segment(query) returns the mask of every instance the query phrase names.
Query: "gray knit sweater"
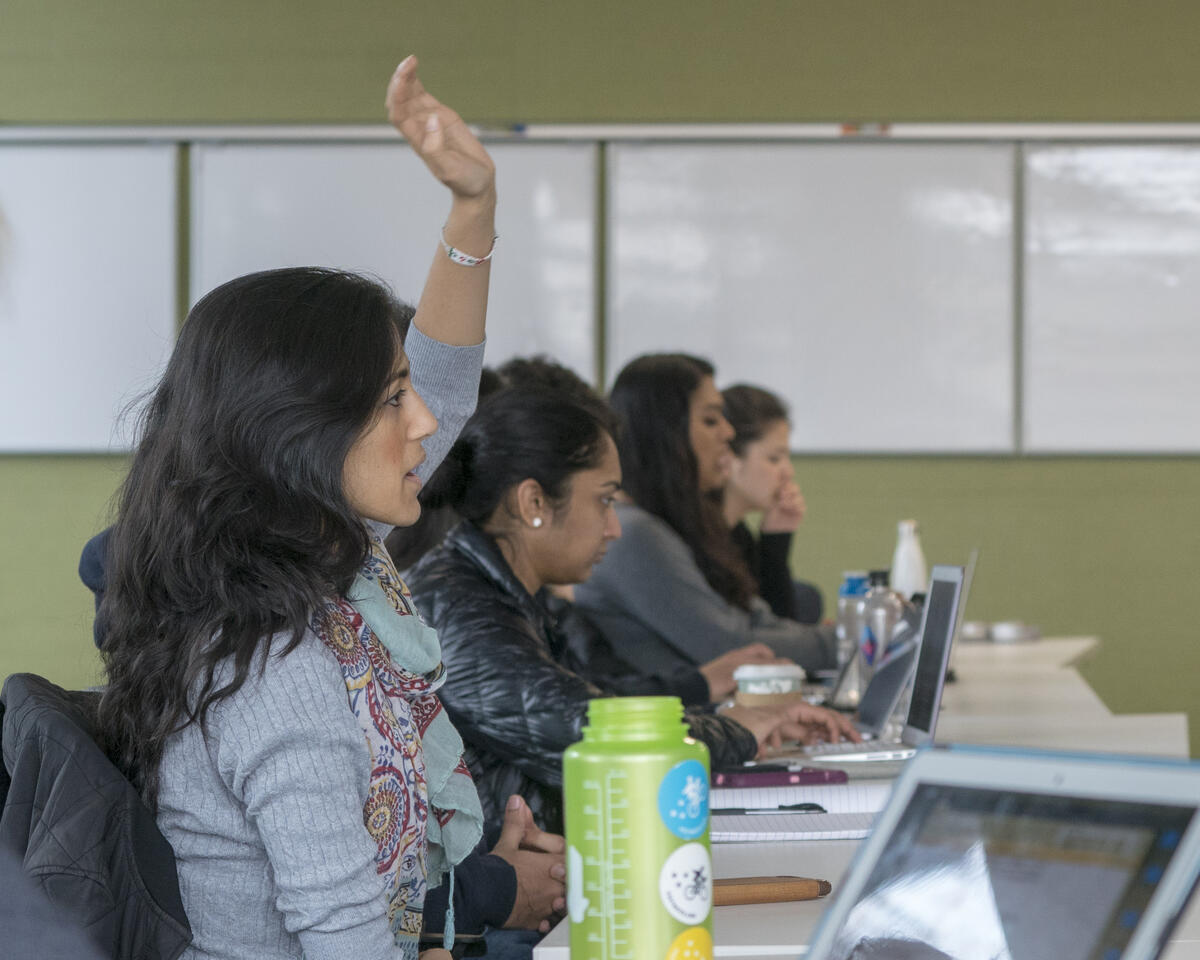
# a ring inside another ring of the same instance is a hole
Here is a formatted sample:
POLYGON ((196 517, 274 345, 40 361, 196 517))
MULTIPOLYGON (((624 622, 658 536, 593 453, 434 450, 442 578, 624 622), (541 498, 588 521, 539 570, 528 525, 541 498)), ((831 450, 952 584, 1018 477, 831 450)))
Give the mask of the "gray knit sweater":
POLYGON ((576 606, 599 628, 619 656, 648 673, 665 673, 687 666, 700 665, 738 647, 762 641, 779 656, 794 660, 809 671, 835 666, 835 641, 832 628, 811 626, 775 616, 762 598, 753 598, 748 610, 737 607, 724 600, 708 583, 684 540, 663 520, 632 504, 616 505, 623 536, 609 544, 606 555, 588 580, 574 588, 576 606))
MULTIPOLYGON (((358 722, 348 706, 346 686, 337 660, 311 632, 287 657, 271 656, 261 677, 255 668, 239 691, 210 710, 207 741, 194 724, 169 739, 162 761, 158 824, 175 851, 183 903, 195 934, 184 960, 371 960, 401 957, 387 925, 383 884, 374 867, 376 847, 363 826, 362 811, 369 783, 369 754, 358 722)), ((425 442, 427 457, 419 472, 424 480, 436 469, 474 408, 484 347, 450 347, 425 337, 413 326, 406 341, 414 386, 440 421, 439 431, 425 442)))

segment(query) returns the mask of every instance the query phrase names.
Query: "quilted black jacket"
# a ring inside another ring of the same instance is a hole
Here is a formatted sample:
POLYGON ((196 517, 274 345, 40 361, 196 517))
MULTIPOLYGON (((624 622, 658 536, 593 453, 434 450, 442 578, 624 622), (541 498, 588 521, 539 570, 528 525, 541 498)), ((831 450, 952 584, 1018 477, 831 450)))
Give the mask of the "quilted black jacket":
POLYGON ((30 911, 51 911, 54 920, 31 931, 29 943, 14 942, 9 926, 0 954, 15 957, 58 957, 45 944, 58 925, 90 942, 92 949, 72 956, 138 960, 175 960, 192 937, 181 900, 173 851, 131 783, 111 763, 92 737, 96 694, 64 690, 30 673, 9 676, 1 693, 4 766, 10 779, 0 816, 0 891, 23 891, 30 911))
MULTIPOLYGON (((605 695, 679 695, 686 700, 703 699, 708 687, 693 669, 671 676, 639 676, 629 665, 619 662, 596 632, 566 604, 557 617, 548 607, 545 595, 531 596, 509 567, 492 539, 471 523, 463 522, 448 534, 442 545, 425 556, 405 577, 423 618, 438 631, 448 680, 438 693, 467 747, 466 756, 481 796, 489 845, 498 834, 507 797, 515 792, 525 797, 540 827, 562 833, 561 753, 580 738, 589 699, 605 695), (588 650, 595 659, 584 663, 588 650)), ((733 766, 756 753, 755 736, 733 720, 692 709, 686 715, 693 736, 709 745, 714 767, 733 766)))

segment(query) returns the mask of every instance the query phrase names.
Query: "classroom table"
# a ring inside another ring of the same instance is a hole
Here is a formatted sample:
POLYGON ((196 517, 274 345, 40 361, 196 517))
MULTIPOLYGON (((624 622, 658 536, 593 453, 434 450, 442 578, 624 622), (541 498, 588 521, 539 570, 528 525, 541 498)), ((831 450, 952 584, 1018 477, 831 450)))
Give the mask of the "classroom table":
MULTIPOLYGON (((936 741, 1073 750, 1093 750, 1177 757, 1188 757, 1187 719, 1181 714, 1113 715, 1077 671, 1076 666, 1099 645, 1095 637, 1053 638, 1017 644, 962 643, 952 659, 957 681, 945 687, 936 741)), ((743 960, 764 960, 803 955, 825 904, 825 900, 714 908, 715 955, 743 960)), ((792 874, 829 879, 836 888, 860 841, 825 841, 713 844, 713 869, 716 877, 792 874)), ((1194 896, 1163 955, 1166 960, 1200 960, 1200 896, 1194 896)), ((534 949, 534 960, 569 960, 568 923, 562 922, 534 949)))

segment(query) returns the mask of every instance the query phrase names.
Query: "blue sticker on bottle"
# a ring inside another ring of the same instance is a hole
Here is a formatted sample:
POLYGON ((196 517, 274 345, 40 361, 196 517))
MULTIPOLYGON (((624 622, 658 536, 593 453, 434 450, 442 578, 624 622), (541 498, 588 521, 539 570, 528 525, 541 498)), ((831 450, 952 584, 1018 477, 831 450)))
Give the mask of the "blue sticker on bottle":
POLYGON ((700 837, 708 827, 709 807, 709 788, 707 772, 702 764, 695 760, 687 760, 677 764, 669 770, 662 780, 658 793, 658 805, 661 818, 669 830, 678 837, 690 840, 700 837))

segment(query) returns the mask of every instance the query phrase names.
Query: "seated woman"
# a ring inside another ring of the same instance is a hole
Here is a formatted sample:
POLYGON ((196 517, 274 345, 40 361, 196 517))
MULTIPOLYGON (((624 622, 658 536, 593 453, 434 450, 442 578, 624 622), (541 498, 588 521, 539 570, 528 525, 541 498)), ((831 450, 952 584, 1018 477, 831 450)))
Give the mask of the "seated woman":
MULTIPOLYGON (((467 755, 480 792, 489 834, 496 830, 506 797, 516 792, 525 797, 541 827, 554 830, 561 826, 561 753, 580 738, 589 699, 609 694, 682 694, 677 676, 639 676, 626 664, 626 676, 590 674, 549 608, 546 587, 582 582, 621 534, 613 504, 621 483, 621 471, 606 409, 597 402, 556 390, 511 388, 489 397, 468 423, 443 464, 453 507, 465 519, 407 575, 416 603, 440 635, 448 678, 441 697, 468 746, 467 755)), ((693 735, 709 746, 714 766, 730 766, 754 757, 763 744, 783 739, 839 738, 852 730, 840 716, 801 703, 788 709, 735 708, 717 716, 693 710, 686 715, 693 735)), ((713 695, 713 687, 732 688, 731 667, 725 666, 720 680, 701 680, 703 700, 713 695)))
MULTIPOLYGON (((421 622, 383 547, 382 534, 416 519, 421 478, 439 462, 473 407, 482 356, 488 276, 487 262, 454 260, 438 251, 411 330, 406 309, 379 283, 339 271, 295 267, 254 274, 225 283, 201 299, 191 311, 152 400, 120 499, 108 549, 102 654, 108 678, 97 724, 109 754, 142 791, 175 853, 183 902, 195 938, 183 956, 379 960, 417 957, 426 893, 475 849, 483 828, 478 796, 461 755, 462 745, 435 693, 445 678, 436 634, 421 622)), ((492 160, 458 117, 423 90, 410 57, 395 71, 388 93, 390 118, 453 196, 443 242, 482 255, 492 244, 495 194, 492 160)), ((546 852, 536 906, 547 920, 563 887, 552 875, 562 858, 546 852)), ((520 843, 546 839, 519 823, 503 851, 516 860, 520 843)))
POLYGON ((761 388, 740 384, 722 390, 725 415, 735 433, 730 443, 733 456, 721 499, 723 515, 741 555, 758 586, 758 592, 776 615, 808 623, 819 623, 822 610, 821 592, 811 584, 792 580, 789 564, 789 555, 793 534, 805 517, 805 501, 796 480, 790 453, 790 424, 786 405, 779 397, 761 388), (762 513, 759 534, 756 538, 744 522, 748 514, 762 513))
POLYGON ((777 617, 756 593, 756 585, 730 535, 714 496, 723 488, 730 466, 733 431, 724 415, 724 400, 714 384, 711 364, 684 354, 645 355, 630 362, 618 375, 609 399, 619 421, 618 441, 627 502, 616 505, 624 536, 614 543, 589 580, 575 589, 576 603, 622 657, 651 672, 704 662, 749 642, 760 642, 811 671, 836 666, 834 631, 777 617))

